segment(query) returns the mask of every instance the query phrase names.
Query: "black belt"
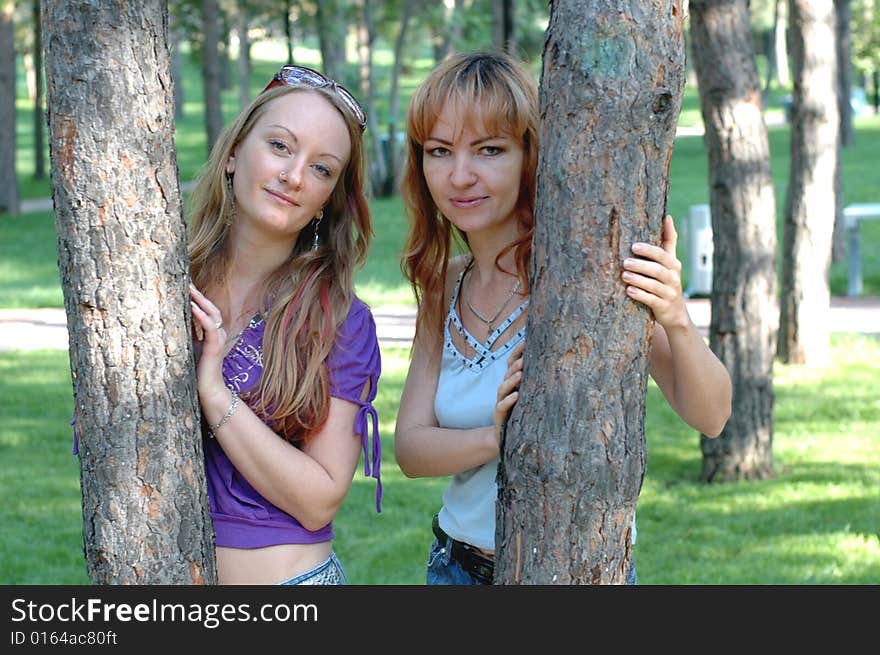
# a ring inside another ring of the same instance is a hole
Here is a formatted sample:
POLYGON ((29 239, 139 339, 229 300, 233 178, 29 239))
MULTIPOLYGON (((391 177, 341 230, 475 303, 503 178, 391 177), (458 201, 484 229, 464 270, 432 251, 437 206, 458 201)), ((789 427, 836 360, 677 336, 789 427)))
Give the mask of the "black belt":
POLYGON ((434 515, 432 525, 432 529, 435 536, 443 546, 450 548, 450 556, 467 572, 476 578, 480 583, 489 585, 493 583, 494 561, 473 546, 450 537, 440 528, 438 516, 434 515))

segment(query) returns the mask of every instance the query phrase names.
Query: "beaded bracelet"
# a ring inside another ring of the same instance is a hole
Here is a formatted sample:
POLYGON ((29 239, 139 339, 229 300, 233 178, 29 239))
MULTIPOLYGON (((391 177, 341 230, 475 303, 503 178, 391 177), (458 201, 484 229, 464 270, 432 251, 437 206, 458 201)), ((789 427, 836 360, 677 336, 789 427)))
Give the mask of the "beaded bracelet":
POLYGON ((217 424, 207 427, 211 438, 215 438, 215 432, 229 420, 236 411, 238 403, 238 396, 235 390, 231 390, 231 404, 223 417, 217 424))

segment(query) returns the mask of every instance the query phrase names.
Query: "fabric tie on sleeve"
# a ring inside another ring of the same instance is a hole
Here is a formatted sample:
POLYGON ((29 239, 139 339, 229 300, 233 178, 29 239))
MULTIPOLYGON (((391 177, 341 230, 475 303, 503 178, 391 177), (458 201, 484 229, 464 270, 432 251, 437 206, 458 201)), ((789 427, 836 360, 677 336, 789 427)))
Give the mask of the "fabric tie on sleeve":
POLYGON ((361 436, 364 459, 364 475, 375 478, 377 482, 376 501, 377 512, 381 512, 382 487, 380 476, 381 454, 381 442, 378 425, 378 414, 372 404, 362 404, 357 414, 355 423, 361 436), (372 448, 369 447, 369 429, 368 417, 372 419, 372 448), (370 450, 372 450, 372 466, 370 462, 370 450))

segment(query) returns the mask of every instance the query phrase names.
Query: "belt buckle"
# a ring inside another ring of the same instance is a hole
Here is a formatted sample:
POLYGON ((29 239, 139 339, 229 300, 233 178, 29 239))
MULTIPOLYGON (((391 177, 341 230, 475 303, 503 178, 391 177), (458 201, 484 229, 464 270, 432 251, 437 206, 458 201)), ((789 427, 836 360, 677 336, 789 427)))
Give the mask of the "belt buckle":
POLYGON ((494 575, 494 560, 489 558, 477 548, 469 544, 462 542, 458 542, 462 548, 468 555, 470 572, 482 582, 485 584, 492 584, 494 575))

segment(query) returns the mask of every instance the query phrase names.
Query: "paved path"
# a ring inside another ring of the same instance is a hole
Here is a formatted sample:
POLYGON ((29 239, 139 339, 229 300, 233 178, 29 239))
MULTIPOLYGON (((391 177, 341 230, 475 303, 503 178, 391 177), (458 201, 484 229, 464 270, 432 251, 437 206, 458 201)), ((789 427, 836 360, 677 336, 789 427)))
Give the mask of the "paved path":
MULTIPOLYGON (((29 309, 25 310, 0 310, 0 350, 68 349, 68 340, 65 311, 61 309, 29 309)), ((834 297, 831 302, 830 327, 833 332, 856 332, 880 336, 880 297, 834 297)), ((413 336, 415 312, 414 307, 405 305, 376 308, 373 313, 376 320, 380 343, 384 345, 409 347, 413 336)), ((689 299, 688 304, 689 312, 696 325, 705 336, 710 322, 711 306, 708 299, 689 299)))

